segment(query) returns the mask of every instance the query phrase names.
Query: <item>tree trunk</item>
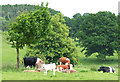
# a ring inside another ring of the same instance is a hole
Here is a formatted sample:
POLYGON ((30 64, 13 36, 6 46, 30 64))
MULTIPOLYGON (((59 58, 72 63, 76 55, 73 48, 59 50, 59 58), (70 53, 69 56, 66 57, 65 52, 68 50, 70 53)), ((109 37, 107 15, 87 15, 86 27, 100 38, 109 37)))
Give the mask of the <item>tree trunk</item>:
POLYGON ((19 70, 19 48, 17 48, 17 67, 19 70))

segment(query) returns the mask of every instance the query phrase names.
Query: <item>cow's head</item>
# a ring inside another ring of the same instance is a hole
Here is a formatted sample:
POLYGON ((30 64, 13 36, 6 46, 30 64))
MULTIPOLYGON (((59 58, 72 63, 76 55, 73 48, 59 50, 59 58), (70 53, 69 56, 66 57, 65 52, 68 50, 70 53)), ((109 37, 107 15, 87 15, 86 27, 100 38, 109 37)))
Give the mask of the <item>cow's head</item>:
POLYGON ((106 69, 104 68, 106 67, 102 66, 98 69, 98 71, 102 71, 106 69))
POLYGON ((36 64, 41 63, 43 61, 39 58, 37 58, 36 64))

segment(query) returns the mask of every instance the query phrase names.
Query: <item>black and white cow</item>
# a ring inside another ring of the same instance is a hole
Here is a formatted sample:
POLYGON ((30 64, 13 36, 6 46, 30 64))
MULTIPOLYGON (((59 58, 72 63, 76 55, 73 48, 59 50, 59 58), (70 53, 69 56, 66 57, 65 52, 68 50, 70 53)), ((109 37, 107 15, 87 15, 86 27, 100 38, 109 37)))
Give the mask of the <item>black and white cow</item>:
POLYGON ((33 65, 35 68, 36 63, 40 61, 42 59, 35 57, 25 57, 23 58, 24 62, 24 66, 26 67, 30 66, 32 68, 33 65))
POLYGON ((97 70, 99 71, 103 71, 103 74, 105 72, 112 73, 116 73, 115 69, 114 68, 109 66, 109 67, 102 66, 97 70))

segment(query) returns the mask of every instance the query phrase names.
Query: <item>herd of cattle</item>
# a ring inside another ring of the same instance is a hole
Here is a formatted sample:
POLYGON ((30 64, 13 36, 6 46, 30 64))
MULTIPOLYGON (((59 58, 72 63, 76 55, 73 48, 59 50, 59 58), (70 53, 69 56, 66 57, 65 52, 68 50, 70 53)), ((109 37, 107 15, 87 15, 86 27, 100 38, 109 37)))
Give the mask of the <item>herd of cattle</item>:
MULTIPOLYGON (((47 75, 47 72, 48 70, 53 71, 53 75, 55 75, 56 70, 58 72, 70 73, 77 72, 77 71, 73 69, 74 65, 70 64, 70 59, 66 57, 59 58, 59 61, 60 65, 56 66, 56 64, 55 63, 45 64, 46 63, 39 58, 35 57, 25 57, 23 58, 24 62, 24 66, 27 68, 32 67, 33 66, 37 68, 37 71, 33 70, 24 70, 24 72, 40 72, 44 70, 44 74, 47 75)), ((115 73, 116 72, 114 68, 110 67, 106 67, 102 66, 97 70, 99 71, 103 71, 103 73, 106 72, 115 73)))

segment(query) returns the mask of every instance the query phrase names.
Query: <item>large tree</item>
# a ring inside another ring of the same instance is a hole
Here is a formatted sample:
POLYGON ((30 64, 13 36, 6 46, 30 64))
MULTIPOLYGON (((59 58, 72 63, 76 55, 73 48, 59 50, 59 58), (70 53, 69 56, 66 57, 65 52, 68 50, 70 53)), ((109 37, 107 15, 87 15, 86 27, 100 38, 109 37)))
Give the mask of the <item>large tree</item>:
POLYGON ((47 2, 46 7, 43 6, 43 2, 41 5, 41 9, 38 5, 36 8, 38 9, 36 11, 26 12, 23 13, 17 17, 16 22, 14 22, 12 23, 8 32, 8 35, 7 40, 11 43, 12 47, 16 48, 17 54, 17 66, 19 69, 19 49, 21 49, 26 45, 30 45, 36 43, 40 38, 45 36, 49 34, 50 30, 50 19, 51 19, 48 8, 48 4, 47 2))
POLYGON ((77 59, 76 48, 75 44, 74 44, 72 39, 68 37, 69 33, 69 27, 64 24, 65 20, 64 22, 63 15, 59 13, 60 14, 54 14, 56 15, 52 16, 51 21, 52 30, 51 32, 48 36, 44 37, 39 40, 39 43, 36 44, 31 46, 31 49, 28 51, 30 51, 28 56, 33 56, 33 54, 35 54, 39 57, 45 61, 47 62, 45 63, 51 62, 55 62, 61 57, 67 57, 71 59, 71 63, 75 63, 73 64, 77 63, 77 59))
POLYGON ((106 56, 113 56, 113 54, 118 48, 118 34, 117 30, 118 30, 117 20, 117 16, 114 15, 116 14, 112 14, 114 13, 103 11, 105 12, 99 12, 95 14, 92 14, 86 15, 82 23, 79 28, 79 30, 78 30, 76 35, 79 39, 80 43, 81 46, 85 48, 81 51, 85 51, 85 55, 87 56, 91 56, 92 54, 97 52, 98 53, 97 57, 101 59, 106 60, 106 56))
POLYGON ((69 36, 75 39, 76 39, 76 36, 75 35, 79 28, 79 27, 81 24, 84 18, 85 17, 80 14, 80 13, 76 13, 78 14, 73 15, 73 18, 65 17, 64 18, 66 22, 65 23, 66 25, 70 27, 69 34, 69 36))

